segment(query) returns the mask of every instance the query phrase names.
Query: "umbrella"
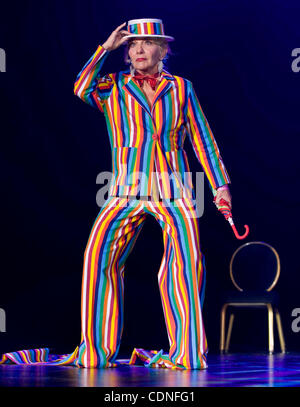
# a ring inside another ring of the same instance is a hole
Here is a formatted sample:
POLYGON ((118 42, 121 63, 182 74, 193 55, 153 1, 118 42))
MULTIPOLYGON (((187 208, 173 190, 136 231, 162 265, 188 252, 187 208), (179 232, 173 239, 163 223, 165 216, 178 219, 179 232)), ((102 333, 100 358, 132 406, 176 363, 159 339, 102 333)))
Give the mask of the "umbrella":
POLYGON ((243 235, 239 235, 234 224, 230 207, 228 203, 225 199, 221 198, 218 204, 216 202, 216 195, 214 198, 214 202, 218 209, 224 216, 227 221, 228 219, 229 224, 230 224, 237 239, 243 239, 247 237, 249 233, 249 227, 248 225, 244 225, 245 229, 245 233, 243 235))

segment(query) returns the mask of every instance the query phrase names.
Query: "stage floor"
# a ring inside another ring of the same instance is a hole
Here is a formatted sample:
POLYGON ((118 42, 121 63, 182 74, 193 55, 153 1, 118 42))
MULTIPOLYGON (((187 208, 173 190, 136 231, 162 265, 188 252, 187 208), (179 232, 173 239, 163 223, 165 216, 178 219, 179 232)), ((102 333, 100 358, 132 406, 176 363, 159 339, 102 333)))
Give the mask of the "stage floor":
POLYGON ((36 366, 0 365, 0 387, 7 387, 300 387, 300 354, 296 353, 278 354, 273 355, 265 354, 228 354, 224 355, 216 354, 208 355, 208 368, 204 370, 179 371, 159 368, 148 368, 141 366, 124 366, 107 369, 81 369, 74 367, 36 366))

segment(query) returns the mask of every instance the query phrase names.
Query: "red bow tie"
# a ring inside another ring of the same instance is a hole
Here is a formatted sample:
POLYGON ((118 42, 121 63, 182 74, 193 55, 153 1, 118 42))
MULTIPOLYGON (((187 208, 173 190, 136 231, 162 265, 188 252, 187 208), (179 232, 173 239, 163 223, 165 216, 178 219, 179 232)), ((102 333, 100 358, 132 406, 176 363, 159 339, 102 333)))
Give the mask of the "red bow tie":
POLYGON ((145 80, 149 83, 153 90, 155 90, 156 85, 158 81, 158 79, 157 79, 160 75, 158 71, 157 73, 151 76, 152 75, 149 75, 135 74, 134 79, 136 79, 139 85, 142 87, 143 83, 145 80))

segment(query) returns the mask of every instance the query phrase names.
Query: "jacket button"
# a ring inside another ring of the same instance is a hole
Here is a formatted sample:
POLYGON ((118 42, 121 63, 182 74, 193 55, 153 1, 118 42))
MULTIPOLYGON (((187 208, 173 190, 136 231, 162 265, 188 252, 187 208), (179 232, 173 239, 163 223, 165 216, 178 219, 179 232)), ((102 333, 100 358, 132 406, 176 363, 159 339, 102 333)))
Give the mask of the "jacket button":
POLYGON ((152 137, 153 140, 157 140, 158 138, 157 134, 153 134, 152 137))

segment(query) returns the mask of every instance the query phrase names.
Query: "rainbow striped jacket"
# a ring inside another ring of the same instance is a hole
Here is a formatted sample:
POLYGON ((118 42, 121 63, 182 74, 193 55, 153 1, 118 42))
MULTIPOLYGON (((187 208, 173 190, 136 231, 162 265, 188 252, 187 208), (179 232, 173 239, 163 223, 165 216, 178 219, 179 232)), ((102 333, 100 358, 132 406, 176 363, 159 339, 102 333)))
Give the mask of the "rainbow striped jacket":
POLYGON ((231 182, 224 165, 215 139, 203 112, 191 82, 184 78, 172 75, 164 70, 159 83, 151 107, 142 90, 132 77, 129 70, 103 75, 100 72, 106 57, 111 53, 100 45, 77 76, 74 88, 74 93, 85 102, 104 113, 111 145, 112 155, 112 177, 109 193, 113 196, 151 196, 154 175, 162 198, 179 198, 184 196, 193 197, 194 193, 187 155, 183 147, 186 136, 190 139, 195 153, 208 179, 211 188, 213 189, 231 182))

